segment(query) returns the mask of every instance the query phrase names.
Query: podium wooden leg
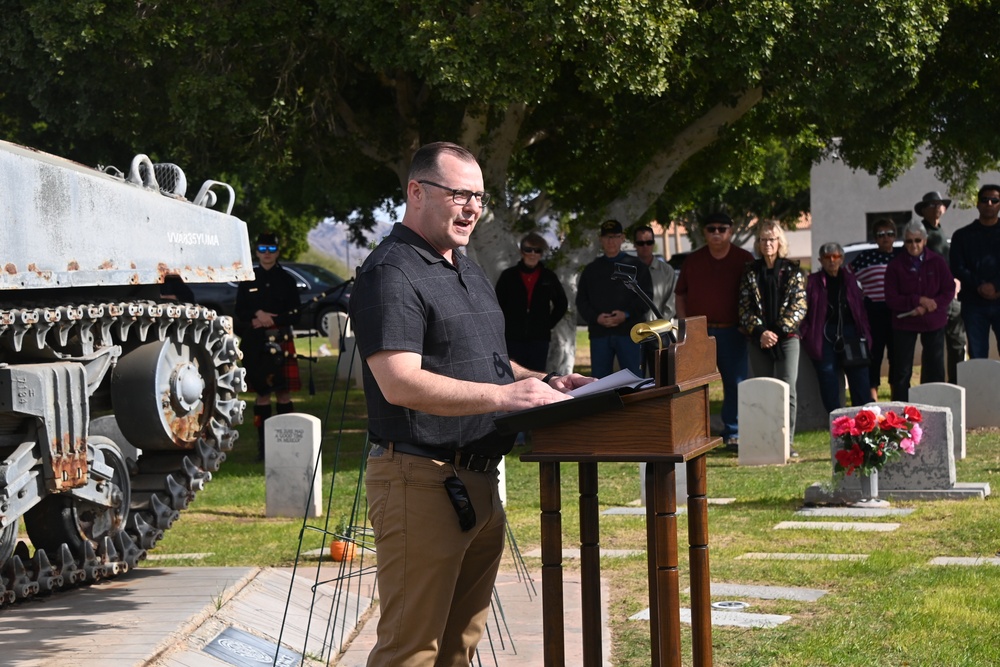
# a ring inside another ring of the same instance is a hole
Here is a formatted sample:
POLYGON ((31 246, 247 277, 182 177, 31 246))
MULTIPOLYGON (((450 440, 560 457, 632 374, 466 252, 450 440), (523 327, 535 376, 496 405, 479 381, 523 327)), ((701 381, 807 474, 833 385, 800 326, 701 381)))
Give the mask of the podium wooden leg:
POLYGON ((675 468, 674 463, 657 463, 649 462, 646 467, 647 525, 647 541, 650 599, 651 667, 681 667, 678 553, 676 505, 675 468))
POLYGON ((686 467, 688 490, 689 555, 690 560, 693 657, 694 667, 711 667, 713 662, 708 537, 707 474, 706 458, 704 454, 687 461, 686 467))
POLYGON ((596 462, 579 463, 581 563, 581 587, 583 654, 583 663, 585 667, 599 667, 603 664, 601 604, 598 487, 598 467, 596 462))
POLYGON ((540 464, 541 551, 542 569, 542 604, 543 614, 544 662, 545 667, 565 667, 564 613, 563 598, 560 469, 560 463, 544 462, 540 464))

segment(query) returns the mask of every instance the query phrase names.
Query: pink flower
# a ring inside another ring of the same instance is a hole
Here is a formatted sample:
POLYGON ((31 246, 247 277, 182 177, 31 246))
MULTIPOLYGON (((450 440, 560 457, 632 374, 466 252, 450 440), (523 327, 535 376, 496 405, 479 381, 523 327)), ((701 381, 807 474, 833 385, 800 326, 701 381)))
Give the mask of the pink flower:
POLYGON ((905 438, 899 443, 900 449, 901 449, 908 454, 913 455, 915 452, 915 447, 916 443, 910 438, 905 438))
POLYGON ((833 437, 839 437, 851 433, 854 426, 854 419, 847 415, 835 418, 832 423, 832 433, 833 437))
MULTIPOLYGON (((920 443, 922 439, 922 429, 919 424, 915 424, 912 428, 910 433, 910 437, 915 445, 920 443)), ((912 453, 912 451, 908 453, 912 453)))

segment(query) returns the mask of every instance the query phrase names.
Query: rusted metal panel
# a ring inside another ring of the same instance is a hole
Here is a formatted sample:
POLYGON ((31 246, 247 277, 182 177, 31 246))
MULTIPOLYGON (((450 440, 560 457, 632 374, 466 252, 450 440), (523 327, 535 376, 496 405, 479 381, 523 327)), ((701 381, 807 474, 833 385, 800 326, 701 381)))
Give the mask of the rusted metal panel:
POLYGON ((162 283, 165 275, 177 275, 187 282, 222 282, 253 279, 252 261, 246 224, 234 216, 191 203, 63 159, 0 141, 0 267, 0 290, 162 283))

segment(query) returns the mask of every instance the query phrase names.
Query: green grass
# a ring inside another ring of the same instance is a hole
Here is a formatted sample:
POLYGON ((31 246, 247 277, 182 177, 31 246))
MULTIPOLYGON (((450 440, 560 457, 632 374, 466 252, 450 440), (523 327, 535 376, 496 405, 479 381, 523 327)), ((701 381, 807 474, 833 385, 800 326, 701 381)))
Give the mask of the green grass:
MULTIPOLYGON (((894 503, 893 507, 914 507, 913 515, 875 520, 901 522, 901 529, 888 533, 772 530, 779 521, 793 519, 808 484, 830 480, 829 441, 826 432, 808 432, 795 437, 801 458, 788 466, 737 467, 735 455, 717 450, 708 455, 709 496, 735 498, 733 504, 709 506, 711 576, 713 581, 824 589, 829 593, 817 602, 751 601, 751 612, 787 614, 794 620, 773 629, 713 628, 714 664, 720 667, 882 666, 941 667, 1000 665, 1000 566, 940 567, 926 564, 934 555, 993 557, 1000 548, 1000 506, 995 500, 894 503), (865 562, 738 560, 737 556, 751 551, 870 554, 865 562)), ((154 553, 214 552, 199 564, 281 566, 294 562, 302 519, 265 519, 263 467, 255 462, 255 437, 245 423, 235 450, 218 474, 166 536, 154 553)), ((364 445, 364 402, 355 388, 345 398, 341 383, 330 398, 334 359, 324 358, 315 367, 318 394, 311 398, 304 390, 296 398, 298 409, 324 419, 324 494, 336 465, 338 473, 331 511, 330 529, 350 510, 358 480, 359 455, 364 445), (347 432, 338 436, 342 411, 347 432)), ((648 606, 645 556, 602 560, 602 574, 608 581, 613 665, 636 667, 649 665, 649 626, 626 618, 648 606)), ((507 457, 508 517, 523 553, 539 547, 538 466, 519 461, 520 448, 507 457)), ((986 430, 968 433, 968 458, 957 463, 958 481, 995 482, 1000 471, 1000 434, 986 430)), ((599 464, 601 508, 631 504, 640 496, 636 464, 599 464)), ((645 549, 645 526, 642 517, 601 516, 601 547, 645 549)), ((564 546, 571 546, 578 538, 577 467, 562 465, 564 546)), ((686 516, 679 516, 681 587, 687 587, 686 516)), ((682 641, 686 664, 690 664, 690 629, 685 625, 682 641)), ((318 548, 321 535, 307 530, 305 549, 318 548)), ((712 387, 712 403, 717 411, 722 392, 712 387)), ((179 560, 156 562, 156 566, 193 564, 179 560)), ((577 564, 568 560, 565 568, 571 572, 577 564)), ((309 522, 321 526, 326 517, 309 522)), ((539 561, 528 561, 537 570, 539 561)))

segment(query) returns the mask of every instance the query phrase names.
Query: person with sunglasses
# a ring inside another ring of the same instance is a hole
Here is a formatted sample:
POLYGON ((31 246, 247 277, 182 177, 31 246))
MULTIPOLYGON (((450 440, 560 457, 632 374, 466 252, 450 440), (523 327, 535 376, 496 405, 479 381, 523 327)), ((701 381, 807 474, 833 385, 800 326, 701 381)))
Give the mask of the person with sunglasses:
POLYGON ((894 247, 896 236, 896 226, 894 221, 888 218, 881 218, 874 223, 872 231, 877 247, 862 252, 849 265, 860 283, 864 297, 864 305, 868 319, 871 335, 869 342, 871 361, 869 368, 869 380, 871 397, 873 401, 878 401, 878 391, 881 381, 881 371, 884 356, 888 361, 890 378, 893 374, 893 316, 885 302, 885 274, 888 264, 901 250, 894 247))
POLYGON ((837 242, 822 244, 819 250, 820 270, 809 275, 807 285, 807 312, 800 328, 803 347, 814 365, 824 407, 829 413, 842 407, 840 397, 844 385, 840 372, 846 374, 852 406, 859 406, 872 401, 869 389, 868 365, 846 365, 838 352, 842 349, 846 340, 857 341, 866 346, 871 337, 861 289, 856 277, 850 269, 843 265, 844 250, 837 242))
POLYGON ((296 281, 278 262, 280 248, 278 236, 272 232, 263 232, 256 238, 255 251, 258 262, 254 268, 255 280, 239 283, 235 307, 236 331, 241 335, 241 346, 248 387, 257 394, 253 409, 254 423, 258 433, 258 461, 264 461, 264 423, 272 414, 271 394, 276 395, 276 414, 286 414, 295 411, 291 393, 300 389, 301 384, 292 328, 299 322, 301 301, 296 281))
POLYGON ((522 238, 519 245, 521 257, 518 263, 502 272, 496 284, 495 291, 505 319, 505 336, 510 359, 531 370, 545 372, 552 330, 568 311, 568 301, 564 289, 555 273, 543 265, 542 258, 549 245, 539 233, 531 232, 522 238))
MULTIPOLYGON (((648 268, 653 286, 652 300, 662 315, 662 319, 672 320, 676 314, 674 289, 676 280, 676 272, 668 263, 656 257, 654 253, 656 240, 652 228, 647 225, 640 225, 633 230, 633 243, 635 247, 636 257, 648 268)), ((655 319, 655 314, 650 310, 649 315, 650 320, 655 319)))
MULTIPOLYGON (((925 194, 914 206, 914 210, 921 218, 927 233, 927 248, 942 256, 947 264, 950 260, 950 245, 943 232, 941 220, 953 200, 942 197, 938 191, 932 191, 925 194)), ((964 324, 961 315, 961 302, 955 297, 948 306, 944 336, 945 340, 947 382, 957 385, 957 364, 966 360, 967 340, 964 324)), ((960 287, 959 281, 955 279, 956 297, 960 287)))
POLYGON ((921 221, 910 221, 903 230, 905 251, 891 261, 887 268, 885 280, 886 303, 893 315, 894 357, 890 379, 893 401, 908 401, 916 340, 919 334, 922 348, 920 384, 945 381, 944 344, 944 330, 947 323, 948 306, 955 297, 954 279, 942 256, 927 248, 927 233, 921 221))
POLYGON ((1000 345, 1000 226, 997 221, 1000 214, 1000 185, 986 184, 979 189, 977 206, 980 217, 970 224, 955 231, 952 237, 949 258, 951 272, 960 282, 959 299, 961 303, 961 314, 966 330, 970 359, 988 358, 990 349, 989 333, 992 328, 995 337, 1000 345))
POLYGON ((729 215, 717 211, 705 217, 701 224, 706 245, 691 253, 683 264, 676 289, 677 318, 704 316, 708 319, 708 335, 716 339, 717 366, 723 382, 722 427, 721 435, 728 451, 738 452, 738 384, 748 378, 748 340, 739 326, 739 310, 738 301, 740 281, 746 266, 754 260, 752 253, 732 244, 733 222, 729 215))

